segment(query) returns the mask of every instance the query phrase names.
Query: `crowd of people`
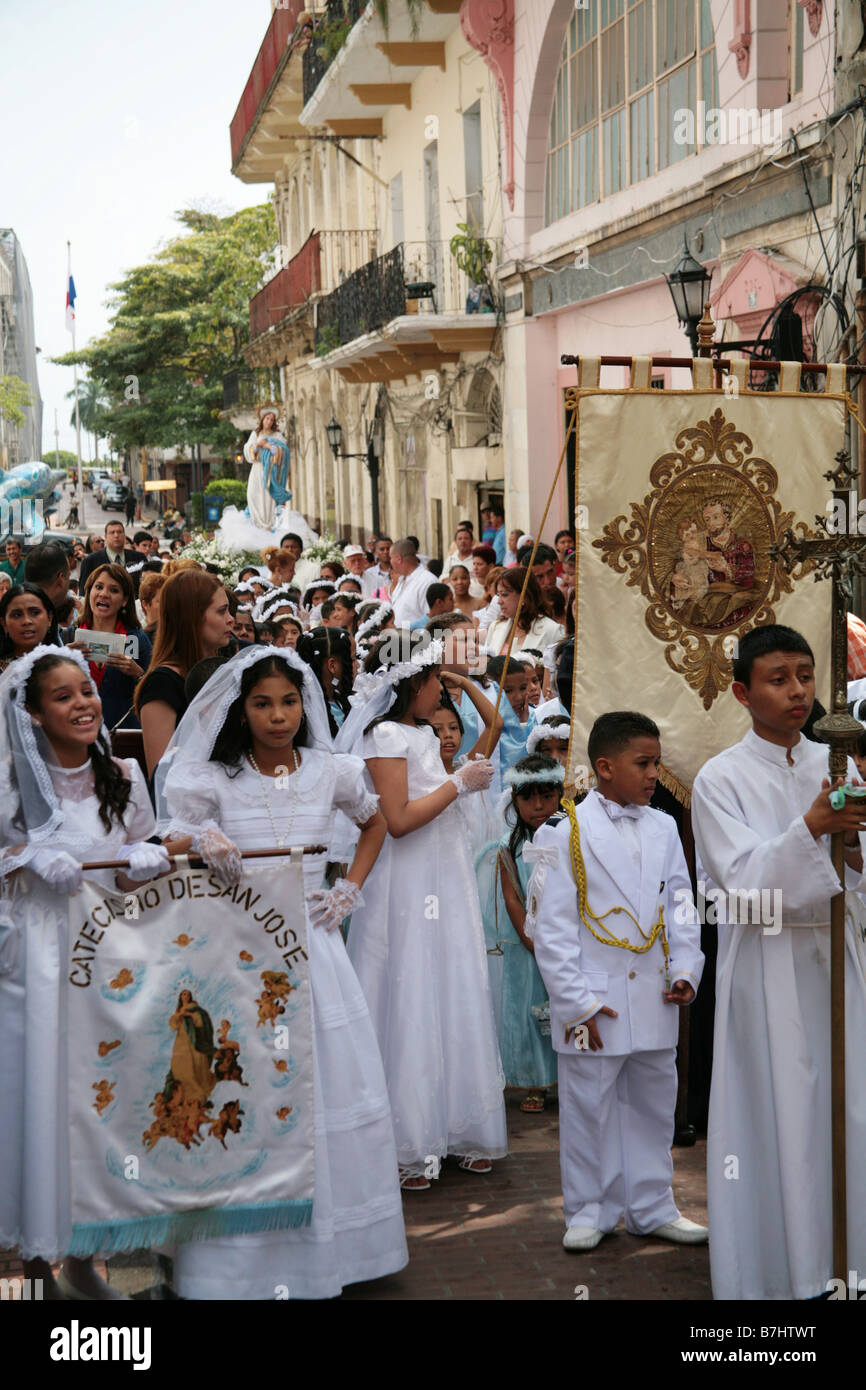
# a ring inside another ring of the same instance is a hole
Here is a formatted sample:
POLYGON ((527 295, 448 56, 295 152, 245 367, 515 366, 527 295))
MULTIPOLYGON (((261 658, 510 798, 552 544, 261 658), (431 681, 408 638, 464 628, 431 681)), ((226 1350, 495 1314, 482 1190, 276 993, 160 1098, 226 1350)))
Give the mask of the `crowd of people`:
MULTIPOLYGON (((185 1298, 271 1298, 279 1285, 301 1298, 335 1297, 345 1285, 394 1273, 407 1262, 401 1195, 428 1192, 448 1158, 479 1178, 508 1154, 504 1089, 513 1088, 524 1113, 539 1114, 558 1090, 567 1251, 589 1251, 625 1216, 628 1230, 683 1244, 705 1242, 707 1229, 681 1215, 673 1198, 671 1151, 678 1010, 694 1000, 701 976, 700 924, 674 819, 651 807, 661 756, 657 724, 635 712, 601 713, 588 740, 593 779, 559 815, 569 751, 574 621, 574 537, 563 530, 549 547, 505 528, 493 508, 479 540, 465 520, 441 563, 421 556, 417 538, 377 536, 311 568, 297 535, 287 534, 229 585, 194 559, 153 553, 152 536, 107 523, 104 544, 75 556, 76 588, 66 551, 46 541, 21 558, 7 547, 11 583, 0 601, 0 778, 6 779, 0 804, 0 1049, 16 1082, 0 1100, 0 1244, 16 1245, 51 1297, 112 1297, 88 1260, 67 1258, 55 1280, 50 1263, 68 1254, 71 1234, 68 1115, 63 1062, 37 1085, 25 1085, 24 1041, 38 1021, 41 1055, 63 1058, 66 903, 89 859, 122 863, 94 877, 124 892, 171 870, 173 854, 195 853, 225 885, 241 881, 243 851, 329 844, 304 860, 313 1027, 316 1175, 310 1227, 188 1243, 175 1250, 175 1288, 185 1298), (111 736, 140 728, 140 759, 116 756, 111 736)), ((759 739, 794 747, 811 707, 785 714, 759 703, 775 652, 800 690, 811 653, 788 629, 761 629, 754 652, 740 653, 734 674, 759 739)), ((810 1296, 824 1247, 801 1258, 775 1253, 773 1296, 810 1296)), ((699 850, 722 882, 728 869, 715 836, 708 770, 697 792, 699 850)), ((823 841, 830 824, 823 791, 804 821, 828 893, 833 872, 823 841)), ((860 812, 847 810, 843 827, 856 839, 860 812)), ((765 1106, 776 1083, 765 1076, 765 1106)))

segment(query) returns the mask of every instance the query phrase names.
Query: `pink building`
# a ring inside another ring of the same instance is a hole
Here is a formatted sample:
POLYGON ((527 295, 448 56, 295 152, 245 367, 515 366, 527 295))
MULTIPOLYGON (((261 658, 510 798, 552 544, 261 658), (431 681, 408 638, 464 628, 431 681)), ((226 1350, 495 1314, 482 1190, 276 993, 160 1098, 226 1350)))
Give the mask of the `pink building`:
MULTIPOLYGON (((711 304, 719 340, 768 339, 784 300, 799 318, 806 355, 822 359, 837 350, 846 314, 854 315, 836 222, 845 201, 846 153, 863 138, 852 117, 844 151, 831 115, 841 99, 834 75, 837 47, 832 6, 798 0, 522 0, 464 0, 460 20, 468 40, 482 51, 500 89, 504 248, 499 276, 506 308, 504 420, 507 526, 531 528, 539 519, 564 437, 564 390, 576 381, 575 368, 560 366, 561 354, 690 355, 689 339, 677 321, 665 276, 680 261, 685 233, 692 255, 712 273, 711 304)), ((548 535, 570 522, 569 488, 562 484, 550 517, 548 535)), ((682 369, 658 369, 653 384, 684 385, 682 369)), ((602 383, 626 384, 626 369, 608 368, 602 383)), ((850 243, 851 209, 844 242, 850 243)))

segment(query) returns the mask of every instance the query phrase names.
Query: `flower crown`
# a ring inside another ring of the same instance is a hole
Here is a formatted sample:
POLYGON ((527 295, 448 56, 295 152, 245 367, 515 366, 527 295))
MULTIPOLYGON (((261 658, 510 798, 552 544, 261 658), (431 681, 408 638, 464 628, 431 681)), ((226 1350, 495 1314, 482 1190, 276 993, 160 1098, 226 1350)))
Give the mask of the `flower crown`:
POLYGON ((288 607, 291 611, 290 616, 298 618, 298 612, 296 604, 284 596, 276 598, 268 595, 268 604, 262 609, 259 620, 261 622, 266 622, 270 620, 271 616, 278 609, 282 607, 288 607))
POLYGON ((516 788, 531 784, 547 785, 564 783, 565 769, 558 763, 554 768, 532 771, 522 771, 516 766, 508 769, 502 776, 502 784, 509 787, 516 788))
POLYGON ((556 725, 540 724, 534 726, 527 739, 527 754, 533 754, 539 743, 551 739, 566 741, 570 740, 571 728, 570 722, 564 721, 556 725))
POLYGON ((394 612, 393 607, 388 603, 383 601, 378 604, 376 610, 359 625, 356 635, 356 644, 364 639, 371 632, 378 631, 381 627, 394 612))
POLYGON ((350 699, 351 704, 365 702, 387 685, 396 687, 401 681, 419 673, 426 668, 433 665, 441 665, 445 653, 442 640, 434 639, 428 645, 415 652, 408 661, 404 661, 387 668, 383 667, 373 673, 360 673, 355 681, 354 692, 350 699))

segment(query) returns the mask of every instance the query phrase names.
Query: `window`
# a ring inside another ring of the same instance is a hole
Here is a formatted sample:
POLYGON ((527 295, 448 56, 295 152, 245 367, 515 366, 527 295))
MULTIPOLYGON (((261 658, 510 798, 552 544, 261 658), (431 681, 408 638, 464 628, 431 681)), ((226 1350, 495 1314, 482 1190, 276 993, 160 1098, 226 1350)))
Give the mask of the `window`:
POLYGON ((466 222, 483 232, 484 226, 482 156, 480 101, 476 101, 463 115, 464 155, 466 202, 466 222))
POLYGON ((718 79, 710 0, 594 0, 590 6, 575 11, 567 31, 554 88, 548 142, 545 215, 548 224, 588 204, 638 182, 696 152, 704 143, 702 126, 696 121, 700 100, 708 111, 718 106, 718 79))

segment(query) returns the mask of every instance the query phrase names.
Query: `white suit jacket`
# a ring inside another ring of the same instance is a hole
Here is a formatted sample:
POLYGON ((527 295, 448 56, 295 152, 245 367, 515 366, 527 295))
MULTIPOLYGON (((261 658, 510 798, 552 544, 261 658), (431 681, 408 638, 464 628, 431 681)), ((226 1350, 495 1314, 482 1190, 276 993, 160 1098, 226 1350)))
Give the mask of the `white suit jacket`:
MULTIPOLYGON (((605 1005, 617 1010, 618 1018, 605 1017, 598 1023, 604 1051, 593 1055, 621 1055, 676 1046, 680 1008, 664 1002, 664 955, 660 939, 643 955, 598 942, 580 921, 569 846, 570 822, 565 816, 540 828, 523 857, 533 858, 542 850, 527 889, 527 929, 534 937, 535 957, 549 994, 553 1046, 559 1053, 573 1053, 582 1034, 565 1041, 565 1028, 575 1029, 605 1005)), ((576 809, 586 873, 588 904, 598 917, 614 906, 628 907, 648 935, 662 905, 670 953, 670 984, 684 978, 698 990, 704 959, 700 946, 700 925, 676 824, 672 817, 651 807, 643 808, 639 818, 641 859, 639 871, 601 802, 600 793, 594 789, 576 809)), ((618 937, 642 942, 635 924, 623 912, 606 917, 606 926, 618 937)))

